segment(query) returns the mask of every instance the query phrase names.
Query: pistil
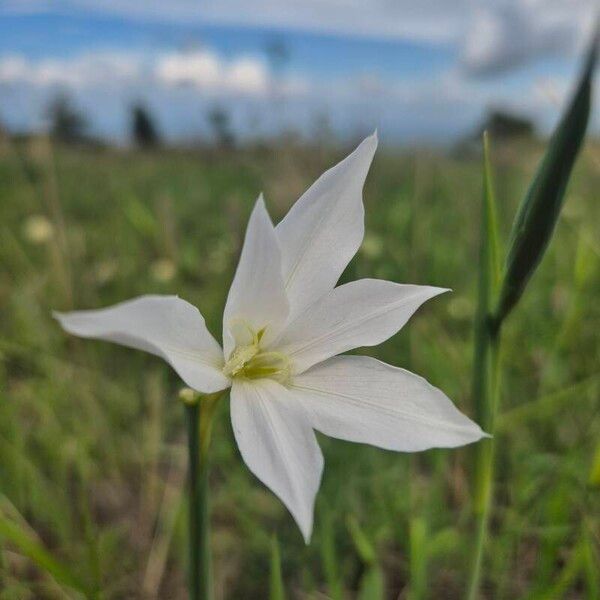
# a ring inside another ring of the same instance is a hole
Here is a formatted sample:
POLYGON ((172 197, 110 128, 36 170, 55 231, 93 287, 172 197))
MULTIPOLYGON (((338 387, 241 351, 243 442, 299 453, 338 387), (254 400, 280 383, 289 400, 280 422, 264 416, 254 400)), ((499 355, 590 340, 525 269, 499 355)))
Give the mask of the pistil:
POLYGON ((265 329, 256 334, 252 333, 252 343, 238 346, 233 350, 223 368, 223 373, 230 378, 238 378, 255 379, 268 378, 273 379, 283 384, 289 383, 291 375, 291 366, 289 358, 283 354, 275 351, 261 350, 260 343, 265 329))

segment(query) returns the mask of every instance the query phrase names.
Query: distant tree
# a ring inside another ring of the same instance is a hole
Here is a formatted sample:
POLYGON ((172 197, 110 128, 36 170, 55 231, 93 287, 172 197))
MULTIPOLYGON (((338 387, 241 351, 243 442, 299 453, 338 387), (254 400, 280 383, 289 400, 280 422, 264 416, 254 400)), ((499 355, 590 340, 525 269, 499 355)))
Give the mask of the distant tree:
POLYGON ((4 126, 2 121, 0 121, 0 155, 4 154, 8 148, 9 140, 9 134, 8 130, 4 126))
POLYGON ((271 67, 270 88, 270 92, 273 103, 273 108, 275 120, 280 128, 284 127, 283 119, 284 115, 285 97, 284 88, 285 74, 285 70, 291 55, 290 50, 284 38, 277 36, 270 39, 265 46, 265 52, 271 67))
POLYGON ((74 105, 71 99, 65 93, 61 93, 52 100, 48 107, 47 112, 50 122, 50 130, 53 137, 62 141, 69 143, 75 143, 85 141, 86 137, 87 122, 84 116, 74 105))
POLYGON ((156 146, 160 144, 160 138, 154 120, 149 111, 143 104, 137 103, 132 106, 131 113, 131 135, 133 140, 138 146, 147 148, 156 146))
POLYGON ((457 156, 467 156, 478 155, 482 149, 481 143, 483 134, 486 130, 493 140, 509 142, 516 139, 522 139, 535 138, 536 134, 536 129, 534 123, 530 120, 526 118, 501 109, 489 110, 487 114, 481 122, 463 137, 459 138, 453 147, 453 153, 457 156))
POLYGON ((269 40, 265 46, 265 50, 273 71, 279 76, 281 75, 290 58, 290 51, 284 39, 276 37, 269 40))
POLYGON ((476 134, 477 139, 481 139, 482 132, 487 130, 491 137, 497 139, 505 139, 519 137, 532 137, 535 133, 535 127, 532 121, 528 119, 503 110, 492 110, 487 115, 476 134))
POLYGON ((223 108, 219 106, 215 106, 208 112, 208 120, 213 132, 215 138, 218 145, 223 148, 230 148, 234 146, 235 142, 235 137, 231 129, 229 113, 223 108))

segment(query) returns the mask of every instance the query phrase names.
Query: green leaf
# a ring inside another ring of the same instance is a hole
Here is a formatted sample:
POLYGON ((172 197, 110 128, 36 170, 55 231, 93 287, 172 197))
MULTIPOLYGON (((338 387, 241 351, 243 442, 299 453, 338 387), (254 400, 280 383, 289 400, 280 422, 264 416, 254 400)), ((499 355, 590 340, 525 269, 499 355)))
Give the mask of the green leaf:
POLYGON ((338 600, 342 598, 343 594, 343 584, 340 576, 339 561, 336 549, 334 525, 332 514, 330 510, 325 509, 321 518, 321 523, 320 550, 322 566, 327 586, 328 596, 334 600, 338 600))
POLYGON ((598 443, 596 447, 594 456, 592 462, 592 466, 590 471, 589 480, 589 484, 594 487, 600 487, 600 443, 598 443))
POLYGON ((383 572, 380 567, 376 566, 369 566, 361 579, 357 596, 357 600, 385 600, 385 580, 383 572))
POLYGON ((53 557, 51 553, 24 527, 0 513, 0 535, 7 541, 14 545, 21 553, 32 561, 41 569, 49 575, 58 584, 66 586, 87 596, 89 592, 88 588, 73 571, 53 557))
POLYGON ((360 525, 357 519, 354 515, 348 514, 346 521, 347 527, 357 552, 362 562, 366 565, 373 565, 376 561, 376 551, 373 545, 360 525))
POLYGON ((582 75, 574 95, 550 141, 548 148, 528 191, 518 210, 511 233, 504 277, 495 318, 496 325, 500 323, 509 313, 519 300, 528 282, 542 258, 549 242, 559 216, 565 196, 566 187, 586 132, 591 106, 592 84, 598 49, 598 32, 596 32, 586 60, 582 75))
POLYGON ((499 239, 496 205, 490 157, 489 139, 486 131, 483 137, 483 168, 484 182, 480 224, 479 272, 478 291, 478 303, 475 321, 475 330, 473 395, 476 421, 486 430, 491 427, 492 401, 489 378, 489 359, 490 313, 498 290, 500 279, 499 239))
POLYGON ((410 520, 410 592, 409 597, 413 600, 424 598, 427 587, 428 540, 427 523, 423 517, 415 517, 410 520))
POLYGON ((273 535, 271 542, 270 578, 270 587, 269 600, 285 600, 285 595, 281 567, 281 562, 279 544, 276 535, 273 535))

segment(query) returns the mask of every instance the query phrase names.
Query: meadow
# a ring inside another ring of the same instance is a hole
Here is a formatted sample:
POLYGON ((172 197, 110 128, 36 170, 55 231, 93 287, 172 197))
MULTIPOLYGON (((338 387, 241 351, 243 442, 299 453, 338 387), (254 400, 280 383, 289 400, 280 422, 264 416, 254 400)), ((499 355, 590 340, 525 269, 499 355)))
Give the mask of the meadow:
MULTIPOLYGON (((261 148, 139 151, 62 147, 42 137, 17 142, 4 139, 0 145, 0 596, 1 600, 80 598, 73 582, 83 581, 96 599, 186 598, 185 424, 178 377, 160 359, 113 345, 67 337, 52 318, 51 311, 105 306, 144 293, 177 294, 199 307, 218 339, 222 310, 250 211, 261 190, 276 221, 323 170, 345 155, 347 147, 302 145, 289 139, 261 148)), ((497 462, 496 489, 481 585, 486 599, 600 599, 600 207, 600 147, 589 142, 577 163, 554 239, 521 304, 505 325, 503 349, 504 380, 496 432, 497 462)), ((270 570, 279 558, 287 599, 462 599, 475 536, 472 515, 473 450, 469 448, 408 456, 318 436, 327 460, 311 544, 307 547, 285 507, 245 468, 233 440, 226 402, 222 402, 216 422, 211 461, 213 571, 216 597, 226 599, 267 599, 277 586, 270 570)), ((383 148, 377 154, 365 188, 366 238, 342 280, 370 277, 453 288, 453 292, 426 303, 401 332, 381 347, 361 351, 420 374, 445 391, 465 414, 474 415, 471 381, 482 181, 481 157, 420 150, 395 151, 383 148)), ((533 141, 491 142, 501 231, 506 234, 543 148, 533 141)))

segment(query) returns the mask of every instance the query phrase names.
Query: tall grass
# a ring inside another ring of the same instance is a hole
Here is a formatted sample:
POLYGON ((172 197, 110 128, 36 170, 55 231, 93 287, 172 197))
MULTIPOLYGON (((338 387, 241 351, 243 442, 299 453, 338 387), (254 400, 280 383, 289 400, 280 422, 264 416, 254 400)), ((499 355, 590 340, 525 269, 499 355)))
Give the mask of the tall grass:
MULTIPOLYGON (((544 255, 558 220, 573 167, 583 143, 590 114, 592 87, 598 49, 598 36, 595 35, 586 59, 581 77, 572 99, 550 141, 545 155, 525 197, 519 207, 511 231, 504 271, 500 274, 496 209, 490 163, 488 138, 484 136, 484 189, 481 215, 481 247, 479 261, 478 307, 475 327, 473 395, 476 402, 478 421, 485 430, 493 434, 499 403, 501 380, 501 331, 506 318, 516 306, 544 255)), ((483 440, 476 448, 474 511, 477 526, 468 595, 470 600, 474 600, 479 597, 486 539, 488 532, 493 493, 495 440, 483 440)))

